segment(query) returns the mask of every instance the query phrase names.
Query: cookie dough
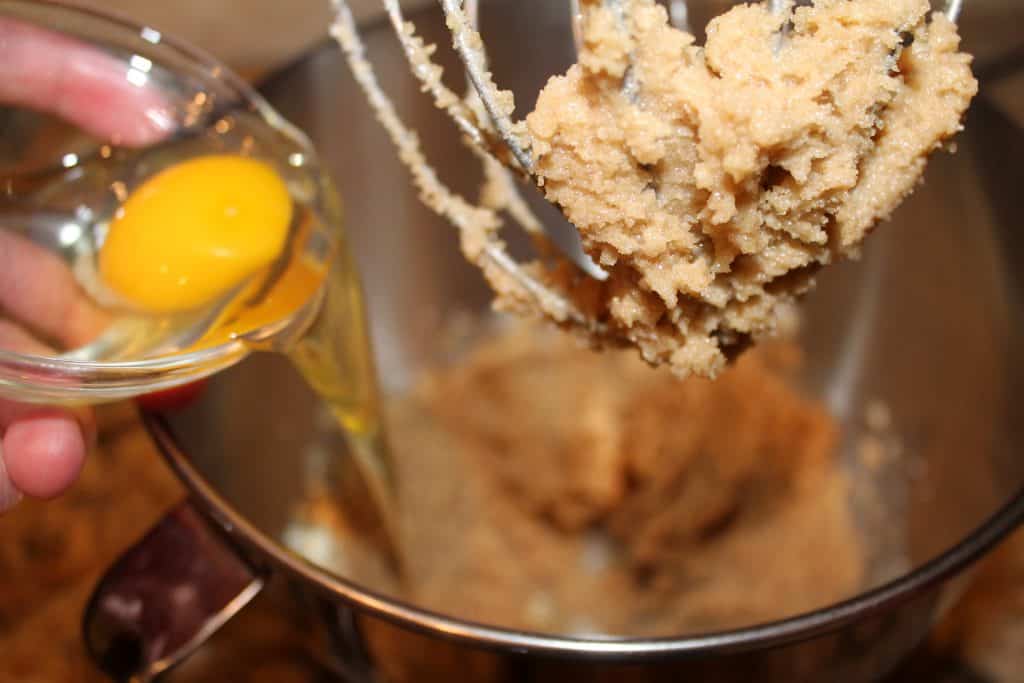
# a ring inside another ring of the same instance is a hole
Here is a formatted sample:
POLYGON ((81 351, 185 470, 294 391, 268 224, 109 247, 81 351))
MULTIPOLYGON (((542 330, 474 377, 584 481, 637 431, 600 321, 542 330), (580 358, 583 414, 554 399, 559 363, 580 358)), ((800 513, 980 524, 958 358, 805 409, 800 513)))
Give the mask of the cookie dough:
POLYGON ((581 51, 578 63, 546 85, 527 121, 533 156, 547 197, 561 208, 580 233, 588 254, 611 275, 606 283, 585 285, 584 306, 636 346, 650 364, 670 364, 677 373, 715 377, 735 351, 775 330, 779 310, 809 290, 820 267, 853 255, 876 224, 888 218, 921 179, 928 157, 961 130, 961 119, 978 89, 955 26, 942 15, 931 15, 928 0, 820 0, 794 11, 790 24, 761 4, 740 5, 711 22, 705 47, 697 47, 692 36, 670 27, 666 11, 652 0, 626 0, 623 15, 595 1, 584 2, 581 51))
MULTIPOLYGON (((325 563, 352 579, 426 609, 477 622, 555 634, 638 636, 668 636, 747 626, 823 607, 861 591, 867 578, 866 555, 850 501, 851 488, 836 455, 838 426, 824 407, 795 391, 788 378, 799 368, 800 354, 792 345, 772 340, 744 355, 715 382, 694 378, 681 382, 670 373, 652 370, 631 351, 589 352, 568 336, 544 326, 526 325, 487 336, 454 366, 429 372, 413 392, 390 403, 405 574, 401 586, 382 585, 378 567, 353 563, 352 544, 343 544, 343 558, 325 563)), ((321 508, 318 524, 340 529, 321 508)))

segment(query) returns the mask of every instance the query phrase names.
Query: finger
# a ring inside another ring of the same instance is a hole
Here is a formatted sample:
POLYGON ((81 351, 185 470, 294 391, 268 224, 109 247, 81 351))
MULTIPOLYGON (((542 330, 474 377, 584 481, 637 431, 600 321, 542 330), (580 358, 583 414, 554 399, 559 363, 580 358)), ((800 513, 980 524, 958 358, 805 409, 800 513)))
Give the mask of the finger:
POLYGON ((97 437, 97 427, 93 411, 87 407, 77 408, 53 408, 35 404, 21 403, 0 399, 0 437, 4 436, 7 430, 19 423, 29 421, 41 415, 59 415, 64 416, 77 424, 87 448, 91 448, 95 444, 97 437))
MULTIPOLYGON (((0 320, 0 349, 43 355, 51 354, 52 350, 39 342, 23 330, 7 321, 0 320)), ((29 417, 40 410, 40 406, 9 401, 0 399, 0 437, 2 437, 7 427, 18 421, 29 417)), ((91 449, 99 436, 93 411, 86 407, 64 409, 63 412, 77 421, 84 435, 86 445, 91 449)))
MULTIPOLYGON (((24 493, 34 497, 50 498, 64 491, 79 475, 87 453, 95 441, 97 432, 93 413, 90 409, 63 410, 0 400, 0 513, 16 505, 24 493)), ((21 328, 7 321, 0 320, 0 348, 16 351, 48 354, 50 350, 21 328)))
POLYGON ((68 267, 59 257, 40 246, 14 233, 0 230, 0 309, 19 324, 58 342, 65 348, 76 348, 93 340, 108 324, 107 315, 86 296, 68 267))
POLYGON ((52 353, 51 349, 42 344, 22 328, 0 317, 0 349, 4 350, 41 355, 52 353))
POLYGON ((120 145, 143 146, 158 141, 174 128, 174 119, 171 107, 159 93, 138 79, 129 80, 130 65, 72 38, 15 20, 0 18, 0 99, 5 103, 47 112, 71 121, 92 134, 120 145))
POLYGON ((79 422, 70 414, 51 409, 38 411, 17 421, 8 427, 3 437, 2 448, 7 475, 14 488, 24 494, 33 498, 50 499, 63 493, 77 478, 83 466, 87 452, 87 444, 79 422))

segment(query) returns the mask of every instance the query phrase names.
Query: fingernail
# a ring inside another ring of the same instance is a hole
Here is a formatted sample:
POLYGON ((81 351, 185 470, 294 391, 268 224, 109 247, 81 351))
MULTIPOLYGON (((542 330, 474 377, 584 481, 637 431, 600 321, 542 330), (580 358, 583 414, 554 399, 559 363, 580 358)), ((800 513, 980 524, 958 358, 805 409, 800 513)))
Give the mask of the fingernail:
POLYGON ((8 511, 13 508, 21 501, 23 496, 13 485, 8 475, 3 457, 2 443, 0 443, 0 514, 8 511))

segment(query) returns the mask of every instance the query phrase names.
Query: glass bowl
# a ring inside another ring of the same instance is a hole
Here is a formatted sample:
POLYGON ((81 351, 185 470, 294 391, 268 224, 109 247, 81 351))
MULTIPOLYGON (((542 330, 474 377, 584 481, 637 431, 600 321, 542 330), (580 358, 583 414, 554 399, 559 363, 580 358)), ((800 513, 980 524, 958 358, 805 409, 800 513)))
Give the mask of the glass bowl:
MULTIPOLYGON (((8 50, 48 48, 53 59, 11 63, 13 80, 46 80, 44 69, 54 70, 53 87, 48 94, 27 96, 12 86, 0 114, 0 175, 5 191, 0 198, 1 237, 35 258, 42 246, 50 268, 70 270, 52 276, 51 270, 20 264, 18 291, 59 298, 58 283, 89 291, 91 267, 105 236, 105 220, 130 188, 170 164, 204 154, 243 154, 271 164, 290 188, 328 227, 341 221, 329 182, 321 173, 316 153, 306 136, 283 118, 240 77, 208 55, 148 28, 70 2, 7 0, 0 2, 0 27, 8 50), (115 106, 121 111, 117 129, 108 131, 90 123, 115 106), (99 81, 103 98, 90 100, 88 90, 99 81)), ((319 310, 322 298, 318 293, 289 311, 285 318, 246 328, 207 344, 189 344, 184 318, 134 319, 104 328, 102 342, 119 345, 117 354, 94 356, 80 352, 50 354, 35 346, 13 345, 0 335, 0 396, 20 401, 71 404, 111 401, 163 390, 200 379, 238 362, 255 348, 283 348, 306 329, 319 310), (152 344, 141 335, 156 335, 152 344)), ((64 320, 34 320, 31 304, 14 305, 0 297, 0 326, 20 328, 5 338, 20 339, 28 328, 43 342, 62 337, 64 320)), ((78 342, 48 344, 68 351, 78 348, 78 342)), ((205 311, 188 319, 190 325, 203 325, 205 311)), ((104 348, 90 337, 86 348, 104 348)))

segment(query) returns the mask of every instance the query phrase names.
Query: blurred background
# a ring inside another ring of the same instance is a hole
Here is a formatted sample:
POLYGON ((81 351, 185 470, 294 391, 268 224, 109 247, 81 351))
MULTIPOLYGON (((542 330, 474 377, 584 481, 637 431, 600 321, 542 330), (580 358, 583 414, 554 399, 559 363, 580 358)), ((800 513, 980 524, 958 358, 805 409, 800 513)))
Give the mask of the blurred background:
MULTIPOLYGON (((92 4, 159 28, 165 32, 179 36, 205 49, 243 73, 255 78, 273 71, 300 56, 326 37, 330 8, 329 0, 189 0, 94 0, 92 4)), ((381 14, 381 0, 354 0, 349 4, 362 21, 372 20, 381 14)), ((426 4, 432 0, 405 0, 402 6, 413 7, 426 4)))

